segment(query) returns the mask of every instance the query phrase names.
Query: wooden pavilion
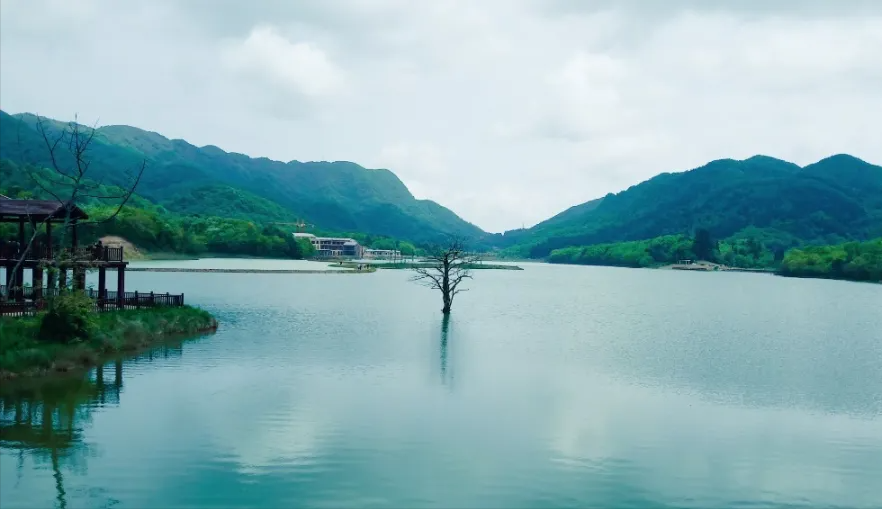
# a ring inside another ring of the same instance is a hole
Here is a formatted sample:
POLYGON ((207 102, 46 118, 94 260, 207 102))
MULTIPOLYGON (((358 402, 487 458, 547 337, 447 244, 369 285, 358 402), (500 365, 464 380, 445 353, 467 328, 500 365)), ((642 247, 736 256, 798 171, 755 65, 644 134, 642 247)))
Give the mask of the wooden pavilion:
POLYGON ((78 243, 78 228, 80 221, 88 219, 88 215, 74 204, 51 200, 22 200, 0 197, 0 223, 18 223, 18 241, 0 241, 0 267, 5 268, 5 278, 6 294, 10 300, 23 301, 26 297, 24 290, 24 268, 30 269, 32 276, 30 297, 34 300, 39 300, 44 296, 43 274, 44 268, 53 268, 49 271, 47 288, 54 288, 57 274, 59 286, 67 286, 68 271, 72 273, 74 289, 84 290, 86 269, 97 269, 99 278, 98 287, 98 297, 106 300, 106 269, 117 270, 117 293, 121 307, 125 292, 125 269, 128 263, 123 260, 123 247, 109 247, 98 244, 82 247, 78 243), (70 228, 70 247, 53 245, 53 225, 70 228), (44 225, 45 231, 38 235, 30 249, 26 249, 32 236, 44 225))

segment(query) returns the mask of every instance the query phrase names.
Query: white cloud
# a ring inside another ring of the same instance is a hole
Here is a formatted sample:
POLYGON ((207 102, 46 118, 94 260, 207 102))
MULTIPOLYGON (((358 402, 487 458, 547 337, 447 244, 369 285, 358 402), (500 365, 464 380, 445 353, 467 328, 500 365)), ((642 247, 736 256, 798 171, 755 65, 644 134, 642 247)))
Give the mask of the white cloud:
POLYGON ((311 42, 291 42, 282 35, 273 26, 259 26, 254 28, 245 40, 239 41, 224 49, 223 56, 225 63, 237 72, 253 76, 259 76, 268 81, 270 85, 279 85, 310 97, 318 97, 338 93, 344 88, 345 79, 343 71, 333 64, 325 52, 311 42))
POLYGON ((394 168, 397 175, 408 187, 413 195, 418 198, 438 198, 431 187, 432 182, 443 182, 445 177, 449 173, 449 169, 440 150, 431 144, 423 142, 413 143, 400 142, 386 146, 381 149, 378 161, 380 166, 394 168))
POLYGON ((882 115, 882 3, 864 0, 763 2, 510 0, 417 2, 403 0, 271 1, 249 4, 227 0, 162 0, 140 3, 88 0, 72 20, 50 10, 54 0, 4 0, 0 6, 0 104, 9 111, 34 111, 66 119, 79 111, 81 118, 134 125, 169 135, 244 153, 287 160, 348 160, 391 169, 418 195, 432 198, 486 229, 495 231, 534 223, 577 203, 619 190, 661 172, 688 169, 713 159, 768 154, 804 164, 844 151, 875 162, 882 162, 882 148, 871 128, 882 115), (59 80, 77 84, 58 93, 59 80), (65 45, 46 42, 62 33, 65 45))

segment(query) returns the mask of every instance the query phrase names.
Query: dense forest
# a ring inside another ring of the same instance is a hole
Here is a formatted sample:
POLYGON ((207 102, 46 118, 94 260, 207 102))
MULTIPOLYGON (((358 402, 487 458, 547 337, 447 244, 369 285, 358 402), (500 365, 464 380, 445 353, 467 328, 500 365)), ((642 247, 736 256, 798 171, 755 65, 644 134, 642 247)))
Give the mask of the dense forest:
POLYGON ((646 240, 563 248, 553 251, 549 257, 550 263, 614 266, 639 268, 654 267, 676 263, 681 260, 703 260, 731 267, 775 270, 779 275, 797 277, 811 277, 882 282, 882 238, 861 242, 851 242, 828 246, 810 246, 803 248, 793 248, 786 251, 780 248, 773 250, 753 236, 733 237, 724 241, 714 241, 707 230, 699 230, 694 237, 683 235, 662 236, 646 240))
POLYGON ((694 237, 683 235, 674 235, 662 236, 646 240, 563 248, 553 251, 549 257, 550 263, 562 263, 632 267, 652 267, 675 263, 681 260, 703 260, 732 267, 747 268, 774 268, 784 257, 784 249, 772 249, 752 236, 733 237, 724 241, 714 241, 707 230, 699 230, 694 237))
MULTIPOLYGON (((384 169, 368 169, 351 162, 281 162, 226 152, 214 146, 196 147, 182 140, 171 140, 159 134, 128 126, 106 126, 97 128, 89 149, 90 177, 109 185, 124 185, 126 178, 124 170, 138 167, 146 159, 147 167, 137 191, 142 198, 175 214, 222 217, 261 222, 301 219, 331 231, 355 231, 367 234, 405 239, 418 243, 438 240, 448 233, 467 236, 479 243, 488 234, 432 200, 417 200, 391 171, 384 169)), ((51 166, 45 144, 37 129, 37 117, 30 114, 11 115, 0 111, 0 158, 22 165, 51 166)), ((43 119, 44 129, 52 136, 69 126, 66 122, 43 119)), ((61 165, 69 164, 70 154, 61 154, 61 165)))
POLYGON ((864 281, 882 282, 882 237, 866 242, 852 242, 831 246, 813 246, 801 249, 794 249, 787 252, 777 272, 784 276, 841 279, 864 281))
POLYGON ((687 172, 662 174, 619 193, 576 206, 529 229, 509 231, 498 237, 497 242, 508 256, 523 258, 545 258, 557 249, 644 240, 673 235, 692 235, 696 230, 706 229, 714 238, 730 240, 734 243, 751 240, 778 254, 787 249, 805 245, 828 245, 851 241, 860 241, 882 236, 882 168, 847 155, 838 155, 804 167, 769 157, 757 156, 743 161, 719 160, 687 172))
MULTIPOLYGON (((163 206, 156 205, 136 194, 131 201, 112 220, 82 228, 80 232, 81 241, 88 243, 109 235, 123 237, 139 248, 152 253, 171 253, 193 255, 210 253, 228 255, 291 258, 306 258, 312 255, 313 249, 310 243, 304 240, 296 241, 291 234, 291 227, 237 217, 229 210, 230 218, 194 214, 184 215, 171 212, 163 206)), ((0 193, 11 198, 26 199, 53 199, 50 195, 39 188, 22 168, 9 160, 0 160, 0 193)), ((362 244, 383 249, 398 248, 408 254, 413 254, 416 249, 413 244, 382 236, 363 234, 354 234, 362 244)), ((96 199, 82 198, 81 205, 92 219, 108 218, 116 209, 116 203, 106 203, 96 199)), ((52 192, 51 173, 45 169, 36 169, 29 172, 52 192)), ((0 225, 0 238, 11 240, 17 238, 17 226, 9 224, 0 225)), ((112 188, 87 181, 88 186, 101 190, 92 194, 113 195, 112 188)), ((344 233, 328 231, 319 234, 352 236, 344 233)), ((255 199, 256 205, 262 205, 261 200, 255 199)))

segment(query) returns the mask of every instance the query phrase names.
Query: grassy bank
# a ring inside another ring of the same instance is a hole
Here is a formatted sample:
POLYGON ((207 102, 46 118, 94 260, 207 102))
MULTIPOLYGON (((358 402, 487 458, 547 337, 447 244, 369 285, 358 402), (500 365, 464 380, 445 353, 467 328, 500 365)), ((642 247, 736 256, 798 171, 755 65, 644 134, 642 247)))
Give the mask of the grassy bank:
POLYGON ((88 338, 70 343, 59 343, 38 340, 42 315, 26 318, 0 318, 0 378, 12 378, 22 376, 37 376, 92 367, 104 357, 126 352, 135 353, 176 335, 189 335, 215 330, 217 326, 215 319, 207 312, 193 307, 176 308, 157 308, 103 313, 95 316, 88 338))

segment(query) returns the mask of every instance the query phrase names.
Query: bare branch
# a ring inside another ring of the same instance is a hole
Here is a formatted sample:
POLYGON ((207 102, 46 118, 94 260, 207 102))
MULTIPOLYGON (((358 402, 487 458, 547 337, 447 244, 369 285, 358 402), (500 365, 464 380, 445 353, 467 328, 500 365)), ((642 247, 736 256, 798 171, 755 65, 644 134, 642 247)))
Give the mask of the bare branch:
POLYGON ((53 169, 60 175, 70 180, 74 180, 74 178, 63 171, 58 163, 56 153, 58 145, 66 136, 67 132, 66 130, 62 130, 54 141, 51 141, 43 120, 41 116, 37 116, 37 130, 41 135, 47 150, 53 169))
POLYGON ((34 172, 26 168, 25 170, 32 181, 45 192, 55 198, 59 203, 63 203, 63 201, 57 194, 41 183, 39 179, 35 176, 34 172))
POLYGON ((121 197, 122 198, 116 210, 109 216, 100 220, 82 222, 79 224, 98 224, 108 222, 117 216, 130 199, 141 179, 146 168, 146 159, 142 161, 142 162, 134 182, 131 187, 128 188, 121 197))
MULTIPOLYGON (((101 182, 90 182, 87 176, 92 163, 88 153, 97 131, 97 122, 85 133, 76 118, 56 136, 51 136, 44 120, 37 115, 36 129, 42 138, 53 171, 58 177, 54 178, 40 175, 26 167, 30 179, 44 192, 58 201, 64 211, 64 216, 61 234, 63 243, 65 233, 72 223, 72 212, 80 199, 85 198, 104 200, 120 200, 114 212, 107 217, 101 219, 79 222, 80 225, 104 223, 113 219, 119 214, 134 194, 146 168, 146 159, 142 161, 130 185, 124 188, 120 187, 119 192, 105 193, 100 192, 103 186, 101 182), (63 167, 59 157, 59 150, 63 147, 65 142, 73 161, 73 167, 69 169, 63 167), (57 188, 67 188, 70 196, 64 196, 57 188)), ((27 258, 40 231, 40 226, 49 222, 49 217, 38 225, 28 213, 27 215, 34 232, 24 246, 20 246, 20 255, 13 269, 13 274, 10 282, 14 283, 22 265, 27 258)), ((39 165, 41 159, 37 158, 32 164, 39 165)), ((63 252, 59 252, 58 256, 64 256, 63 252)))
POLYGON ((446 245, 435 245, 430 247, 425 258, 425 265, 413 267, 414 275, 411 280, 440 291, 442 295, 443 306, 442 311, 445 315, 450 313, 454 297, 468 289, 459 287, 465 280, 472 279, 471 270, 480 260, 478 256, 468 251, 465 246, 465 241, 459 237, 450 237, 446 245))

